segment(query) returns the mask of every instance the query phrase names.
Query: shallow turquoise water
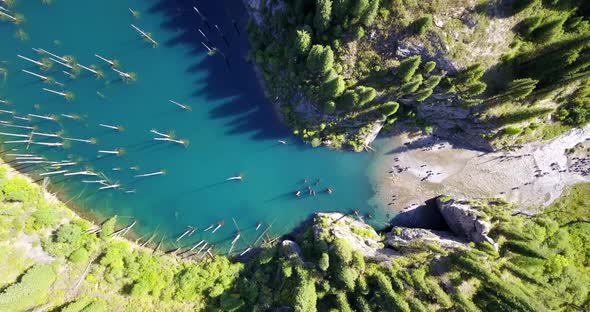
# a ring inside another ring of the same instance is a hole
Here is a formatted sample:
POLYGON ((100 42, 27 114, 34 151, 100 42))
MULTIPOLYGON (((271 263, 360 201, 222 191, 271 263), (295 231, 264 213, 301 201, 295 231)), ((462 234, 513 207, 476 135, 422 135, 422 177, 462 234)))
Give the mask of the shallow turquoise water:
MULTIPOLYGON (((122 189, 98 190, 99 185, 81 183, 96 178, 52 176, 53 186, 82 210, 100 216, 118 215, 122 225, 137 219, 136 233, 143 235, 157 231, 171 242, 190 225, 201 229, 179 244, 184 245, 202 238, 223 249, 237 233, 232 218, 236 220, 242 235, 236 246, 237 251, 250 245, 269 223, 273 223, 271 234, 286 234, 312 213, 318 211, 358 211, 374 215, 373 224, 382 225, 386 214, 371 199, 373 192, 366 170, 372 159, 372 155, 338 152, 304 146, 278 122, 258 85, 252 67, 243 60, 248 48, 244 24, 246 17, 237 1, 90 1, 56 0, 47 7, 39 1, 19 1, 13 10, 24 15, 26 21, 20 27, 1 21, 0 67, 8 69, 7 79, 0 80, 0 99, 8 99, 11 104, 0 109, 14 110, 17 116, 75 114, 83 117, 78 121, 62 117, 56 122, 32 118, 30 122, 14 119, 11 114, 1 113, 0 119, 20 125, 36 125, 38 132, 51 133, 63 131, 62 136, 83 139, 96 138, 96 145, 73 141, 65 148, 31 146, 28 152, 24 144, 4 144, 3 149, 18 148, 19 153, 35 153, 56 161, 71 159, 79 163, 69 171, 90 170, 104 173, 112 183, 122 184, 122 189), (30 48, 42 48, 59 55, 72 55, 82 65, 99 64, 106 77, 98 80, 84 70, 74 81, 61 72, 65 68, 56 63, 50 71, 41 71, 38 66, 17 58, 19 54, 38 60, 42 57, 30 48), (105 63, 94 57, 95 53, 119 61, 121 70, 137 73, 137 82, 124 83, 105 63), (203 28, 215 45, 229 57, 229 69, 220 56, 208 56, 197 31, 198 26, 203 28), (153 141, 152 128, 162 132, 175 131, 177 138, 191 141, 187 148, 171 143, 153 141), (51 77, 65 84, 64 88, 45 84, 19 70, 25 69, 51 77), (131 28, 130 22, 149 32, 161 44, 154 49, 131 28), (74 92, 75 100, 68 102, 58 96, 42 91, 43 87, 74 92), (191 7, 195 2, 206 16, 212 30, 207 30, 191 7), (99 157, 98 150, 112 150, 117 148, 125 149, 124 155, 99 157), (133 175, 165 170, 167 175, 138 179, 133 175), (207 226, 222 221, 226 224, 216 233, 202 232, 207 226), (13 35, 18 28, 25 30, 31 38, 23 43, 13 35), (171 99, 192 106, 192 111, 186 112, 167 101, 171 99), (125 130, 120 132, 98 127, 99 123, 123 126, 125 130), (228 48, 212 26, 219 25, 229 42, 228 48), (319 178, 320 182, 312 187, 318 196, 307 196, 307 186, 319 178), (238 174, 244 174, 244 182, 224 180, 238 174), (141 12, 140 19, 134 19, 127 8, 141 12), (328 187, 334 188, 332 196, 322 192, 328 187), (304 195, 299 199, 293 195, 299 189, 304 195), (232 27, 236 19, 241 35, 232 27), (286 140, 288 145, 280 145, 276 140, 286 140), (259 222, 263 224, 259 230, 254 229, 259 222)), ((0 132, 27 134, 29 130, 0 127, 0 132)), ((27 172, 45 173, 46 164, 25 168, 27 172)), ((61 143, 60 139, 35 136, 34 141, 61 143)), ((0 136, 5 141, 23 138, 0 136)))

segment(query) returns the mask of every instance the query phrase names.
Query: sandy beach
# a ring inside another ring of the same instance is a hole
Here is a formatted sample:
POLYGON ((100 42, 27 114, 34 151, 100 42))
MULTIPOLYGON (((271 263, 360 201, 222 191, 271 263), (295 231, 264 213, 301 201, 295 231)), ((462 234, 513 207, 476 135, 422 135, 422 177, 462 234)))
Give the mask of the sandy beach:
POLYGON ((370 170, 375 188, 376 196, 375 200, 391 211, 402 211, 420 205, 426 200, 442 194, 463 198, 473 198, 496 197, 503 198, 528 210, 534 211, 553 202, 567 186, 581 182, 590 182, 590 151, 590 126, 580 129, 575 129, 548 143, 531 143, 513 151, 486 153, 452 145, 447 141, 431 136, 411 138, 404 134, 392 138, 382 139, 378 144, 377 155, 378 159, 370 170), (576 152, 568 154, 567 150, 577 147, 576 152))

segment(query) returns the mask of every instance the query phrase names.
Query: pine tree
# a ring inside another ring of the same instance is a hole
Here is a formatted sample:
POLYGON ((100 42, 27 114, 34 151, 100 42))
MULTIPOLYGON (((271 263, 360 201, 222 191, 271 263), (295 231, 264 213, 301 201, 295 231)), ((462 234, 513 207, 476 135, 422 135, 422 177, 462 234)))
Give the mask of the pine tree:
POLYGON ((350 0, 333 0, 332 8, 333 18, 336 22, 340 23, 344 22, 350 10, 351 6, 350 0))
POLYGON ((294 48, 297 54, 301 56, 304 56, 308 54, 311 46, 311 36, 308 31, 307 31, 303 29, 301 30, 297 30, 296 32, 296 36, 294 44, 294 48))
POLYGON ((477 63, 477 64, 472 65, 467 68, 457 75, 455 82, 455 83, 459 85, 463 85, 470 84, 478 80, 482 77, 485 72, 485 68, 481 64, 477 63))
POLYGON ((429 73, 433 71, 436 67, 436 62, 432 61, 428 61, 430 62, 426 62, 423 66, 424 73, 429 73))
POLYGON ((415 21, 414 22, 411 27, 412 27, 413 31, 416 35, 421 36, 425 34, 428 29, 432 26, 432 16, 430 15, 426 15, 421 17, 415 21))
POLYGON ((468 96, 475 96, 480 95, 486 91, 487 85, 479 80, 468 85, 467 86, 463 93, 468 96))
POLYGON ((422 89, 415 94, 415 98, 417 102, 422 102, 429 98, 433 93, 433 90, 431 89, 422 89))
POLYGON ((420 64, 421 60, 421 56, 417 55, 415 56, 409 57, 400 62, 400 64, 397 70, 396 77, 400 80, 405 83, 411 80, 420 64))
POLYGON ((321 45, 314 45, 311 49, 308 56, 307 61, 307 66, 310 71, 315 74, 323 74, 329 72, 333 67, 334 57, 332 49, 328 46, 325 47, 321 45))
POLYGON ((355 88, 356 93, 359 95, 359 101, 357 105, 358 107, 362 107, 373 101, 377 94, 376 90, 374 88, 370 87, 358 86, 360 87, 355 88))
POLYGON ((316 5, 316 9, 314 17, 314 26, 316 30, 320 34, 327 30, 330 24, 331 19, 332 7, 332 0, 317 0, 316 5))
POLYGON ((375 19, 379 10, 380 0, 371 0, 371 1, 363 18, 363 24, 368 27, 373 25, 375 19))
POLYGON ((564 18, 559 18, 551 20, 541 23, 538 27, 537 26, 531 34, 531 38, 536 42, 540 43, 544 43, 549 42, 555 39, 562 34, 563 30, 563 25, 567 19, 564 18))
POLYGON ((369 6, 369 0, 353 0, 353 3, 351 12, 351 16, 356 19, 360 19, 366 11, 369 6))
POLYGON ((322 89, 325 98, 330 99, 332 99, 341 96, 345 89, 345 84, 344 80, 342 76, 337 75, 335 78, 327 80, 324 81, 322 89))
POLYGON ((538 0, 514 0, 512 4, 512 10, 513 14, 517 14, 532 6, 534 4, 538 2, 538 0))
POLYGON ((396 102, 391 101, 385 103, 379 107, 379 111, 384 115, 388 117, 395 114, 398 110, 400 105, 396 102))

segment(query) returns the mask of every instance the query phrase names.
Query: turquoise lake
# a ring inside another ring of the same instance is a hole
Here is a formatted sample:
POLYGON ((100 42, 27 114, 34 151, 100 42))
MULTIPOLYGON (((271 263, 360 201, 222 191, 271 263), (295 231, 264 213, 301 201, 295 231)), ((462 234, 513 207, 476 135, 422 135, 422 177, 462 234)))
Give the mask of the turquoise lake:
MULTIPOLYGON (((36 179, 43 179, 38 174, 50 171, 49 164, 24 165, 6 154, 36 154, 52 161, 70 160, 78 165, 62 168, 71 172, 87 170, 104 174, 109 185, 120 184, 121 188, 98 190, 102 185, 81 182, 102 177, 52 175, 52 188, 84 214, 102 218, 118 214, 121 227, 137 219, 136 236, 148 236, 157 231, 159 238, 165 236, 170 246, 184 246, 203 238, 220 249, 226 249, 236 234, 235 220, 242 233, 235 250, 242 250, 251 245, 271 222, 273 235, 286 234, 314 212, 325 211, 359 212, 374 217, 368 222, 381 227, 386 219, 385 210, 372 199, 374 192, 368 174, 374 155, 339 152, 322 148, 314 149, 301 143, 275 116, 258 83, 252 65, 244 60, 249 50, 245 26, 247 17, 239 0, 213 1, 92 1, 55 0, 49 6, 37 1, 18 1, 11 11, 24 15, 25 21, 19 25, 1 21, 0 68, 6 69, 7 75, 0 75, 0 100, 8 100, 10 105, 0 104, 0 109, 15 113, 0 113, 0 120, 23 126, 36 126, 36 133, 59 133, 61 137, 96 140, 96 144, 70 141, 63 147, 53 147, 6 142, 27 139, 2 135, 4 158, 36 179), (49 57, 32 49, 40 48, 61 56, 68 55, 84 66, 97 65, 104 73, 104 78, 96 79, 92 73, 82 69, 75 80, 61 71, 69 69, 55 62, 47 72, 34 64, 18 58, 17 54, 36 60, 49 57), (136 73, 137 81, 127 83, 94 54, 119 61, 119 70, 136 73), (155 141, 151 128, 164 133, 174 132, 177 138, 191 142, 186 147, 170 142, 155 141), (227 56, 228 65, 220 54, 209 56, 197 28, 202 29, 215 46, 227 56), (131 27, 132 23, 150 34, 160 45, 155 49, 131 27), (25 73, 21 69, 52 77, 65 86, 44 83, 39 79, 25 73), (76 97, 70 102, 41 88, 72 92, 76 97), (199 228, 192 236, 175 243, 188 225, 199 228), (16 118, 29 115, 57 116, 55 121, 29 117, 29 121, 16 118), (219 222, 225 223, 215 234, 202 229, 219 222), (165 170, 166 175, 138 178, 133 176, 165 170), (100 154, 99 150, 124 150, 121 156, 100 154), (202 23, 193 4, 206 16, 211 29, 202 23), (18 29, 24 30, 29 38, 23 42, 14 35, 18 29), (121 132, 99 126, 100 123, 125 127, 121 132), (193 109, 187 112, 168 100, 188 105, 193 109), (243 181, 225 181, 229 177, 243 174, 243 181), (224 42, 214 25, 218 25, 230 45, 224 42), (139 18, 133 17, 128 8, 141 12, 139 18), (81 120, 73 120, 61 114, 81 116, 81 120), (317 196, 308 196, 308 185, 316 192, 317 196), (334 190, 330 196, 324 190, 329 187, 334 190), (299 198, 294 195, 299 189, 303 194, 299 198)), ((0 133, 29 134, 30 130, 2 125, 0 133)), ((33 142, 63 142, 62 139, 35 135, 33 142)))

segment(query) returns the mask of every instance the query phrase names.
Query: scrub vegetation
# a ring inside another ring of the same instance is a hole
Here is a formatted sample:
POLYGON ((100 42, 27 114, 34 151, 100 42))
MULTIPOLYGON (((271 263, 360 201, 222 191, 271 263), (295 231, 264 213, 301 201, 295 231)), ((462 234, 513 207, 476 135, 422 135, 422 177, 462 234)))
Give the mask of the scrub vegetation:
POLYGON ((263 246, 256 255, 243 264, 222 256, 208 257, 200 261, 188 261, 138 246, 124 239, 111 236, 117 226, 114 218, 105 222, 99 234, 88 232, 92 224, 79 218, 53 197, 2 165, 0 175, 1 202, 0 209, 0 311, 26 311, 36 307, 54 311, 170 310, 179 311, 211 310, 228 311, 265 311, 285 307, 294 311, 423 311, 442 310, 465 311, 491 310, 498 311, 577 311, 589 308, 590 262, 590 184, 579 185, 539 215, 531 216, 513 213, 513 207, 499 199, 471 203, 492 225, 490 235, 498 244, 498 250, 486 243, 455 249, 444 249, 436 243, 417 243, 398 248, 399 255, 378 262, 355 251, 347 241, 335 238, 327 228, 316 233, 307 225, 295 239, 301 248, 299 252, 276 243, 263 246))

